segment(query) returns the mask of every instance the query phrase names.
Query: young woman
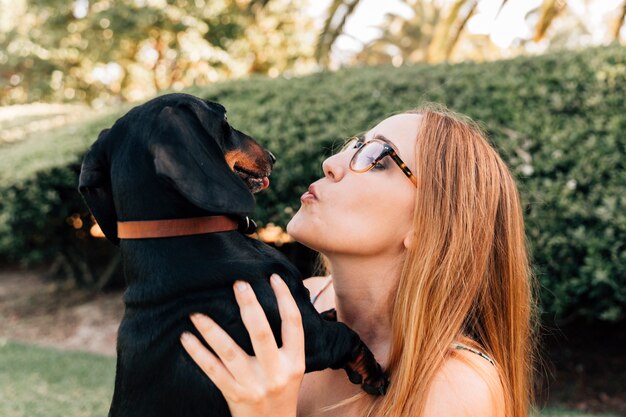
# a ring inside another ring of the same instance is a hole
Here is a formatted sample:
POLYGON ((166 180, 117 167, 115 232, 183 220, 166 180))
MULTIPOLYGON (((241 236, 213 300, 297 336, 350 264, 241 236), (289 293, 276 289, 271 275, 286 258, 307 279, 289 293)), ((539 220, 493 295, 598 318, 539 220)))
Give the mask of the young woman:
POLYGON ((506 165, 485 138, 479 127, 469 119, 433 105, 390 116, 359 138, 349 141, 343 149, 323 162, 323 178, 315 182, 301 198, 302 205, 286 227, 289 234, 303 244, 323 254, 331 275, 306 280, 319 312, 335 307, 338 319, 356 331, 390 375, 391 384, 385 396, 371 397, 349 382, 343 370, 326 370, 304 375, 303 334, 297 307, 279 276, 271 280, 279 304, 282 321, 283 347, 277 348, 264 315, 250 287, 237 281, 234 290, 257 356, 249 357, 209 318, 200 315, 191 319, 217 355, 211 353, 191 334, 180 338, 189 354, 222 391, 234 416, 300 416, 395 416, 430 417, 440 416, 527 417, 531 399, 534 328, 533 281, 526 248, 523 214, 515 182, 506 165))

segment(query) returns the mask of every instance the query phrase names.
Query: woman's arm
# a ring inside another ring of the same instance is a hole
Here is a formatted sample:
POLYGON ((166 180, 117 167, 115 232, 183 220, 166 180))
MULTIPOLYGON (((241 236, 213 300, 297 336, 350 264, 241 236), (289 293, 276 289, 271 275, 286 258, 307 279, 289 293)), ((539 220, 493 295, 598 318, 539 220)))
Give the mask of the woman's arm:
POLYGON ((226 400, 233 417, 267 416, 278 417, 295 417, 299 390, 305 371, 304 336, 301 315, 289 290, 281 278, 274 274, 270 281, 277 299, 282 325, 281 329, 283 346, 278 348, 267 319, 250 285, 242 281, 237 281, 234 286, 234 290, 244 324, 249 333, 256 357, 247 355, 227 333, 208 317, 203 315, 195 315, 191 317, 195 326, 206 341, 216 352, 217 356, 204 347, 196 337, 186 332, 180 338, 185 349, 193 359, 220 389, 226 400))

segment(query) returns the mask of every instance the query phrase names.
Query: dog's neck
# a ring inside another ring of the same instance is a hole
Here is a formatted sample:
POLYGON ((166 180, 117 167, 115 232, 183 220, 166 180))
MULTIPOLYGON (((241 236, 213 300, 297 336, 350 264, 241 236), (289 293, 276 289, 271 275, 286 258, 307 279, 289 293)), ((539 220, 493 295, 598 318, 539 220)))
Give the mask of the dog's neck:
POLYGON ((135 221, 117 222, 118 238, 123 239, 134 239, 157 238, 186 236, 238 230, 246 234, 250 234, 256 231, 256 223, 251 219, 246 216, 237 221, 231 217, 222 215, 175 219, 135 221))

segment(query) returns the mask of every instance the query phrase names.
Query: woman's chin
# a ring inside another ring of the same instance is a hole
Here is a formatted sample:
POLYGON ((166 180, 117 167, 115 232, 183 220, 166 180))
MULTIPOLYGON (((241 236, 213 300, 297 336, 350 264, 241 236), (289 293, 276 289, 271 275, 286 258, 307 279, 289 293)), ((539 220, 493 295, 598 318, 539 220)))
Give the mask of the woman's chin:
POLYGON ((286 232, 296 241, 314 250, 317 250, 311 246, 311 241, 315 236, 311 236, 311 224, 299 215, 300 212, 296 212, 296 213, 286 225, 286 232))
POLYGON ((296 214, 290 219, 285 228, 286 232, 294 239, 297 241, 300 241, 299 237, 300 233, 299 221, 298 216, 298 212, 296 212, 296 214))

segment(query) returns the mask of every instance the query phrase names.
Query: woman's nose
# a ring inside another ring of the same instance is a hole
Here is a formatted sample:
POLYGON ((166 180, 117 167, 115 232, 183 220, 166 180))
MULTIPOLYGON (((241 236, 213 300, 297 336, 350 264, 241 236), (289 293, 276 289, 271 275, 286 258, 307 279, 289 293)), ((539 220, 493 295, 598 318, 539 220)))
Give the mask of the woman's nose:
POLYGON ((332 156, 326 159, 322 163, 322 169, 325 176, 328 177, 334 181, 339 181, 343 176, 345 172, 345 168, 346 164, 345 158, 340 153, 332 156))

